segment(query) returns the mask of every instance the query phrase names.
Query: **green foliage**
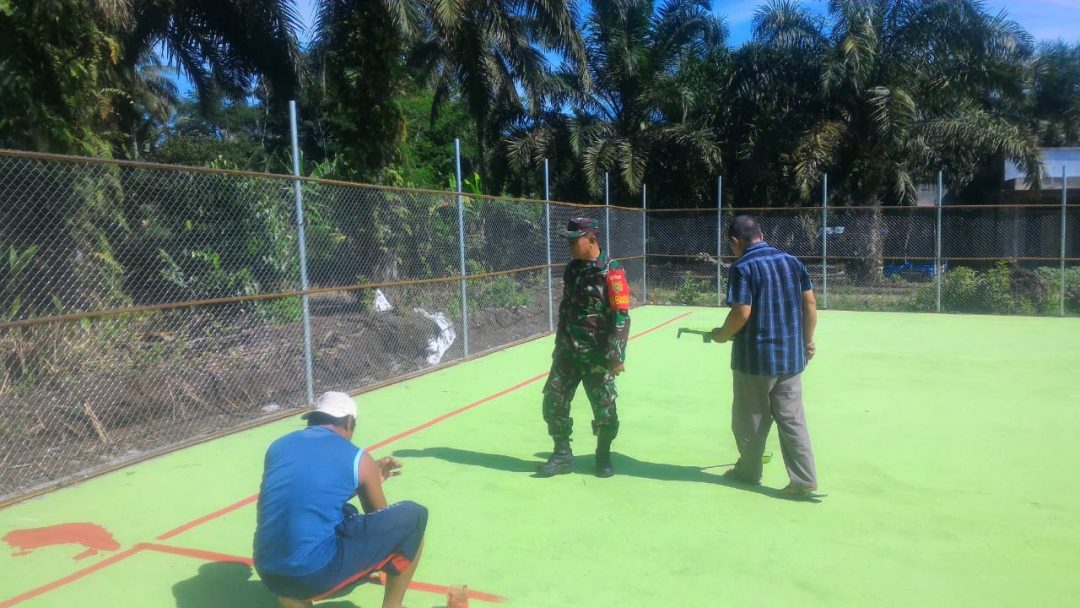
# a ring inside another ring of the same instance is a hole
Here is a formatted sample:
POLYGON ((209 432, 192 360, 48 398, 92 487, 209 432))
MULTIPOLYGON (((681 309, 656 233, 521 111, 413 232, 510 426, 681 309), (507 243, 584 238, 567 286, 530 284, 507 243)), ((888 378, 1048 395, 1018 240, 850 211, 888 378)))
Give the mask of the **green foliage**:
POLYGON ((245 99, 258 84, 264 86, 281 99, 294 99, 299 83, 299 45, 296 37, 300 26, 294 3, 288 0, 213 0, 143 0, 127 3, 93 0, 101 4, 130 5, 130 15, 125 16, 122 39, 124 44, 123 63, 132 67, 143 57, 159 48, 188 77, 200 100, 210 108, 223 96, 236 100, 245 99))
POLYGON ((202 249, 186 252, 191 261, 181 260, 179 264, 166 250, 159 250, 159 255, 164 265, 160 277, 168 284, 175 287, 172 298, 200 299, 238 295, 253 295, 258 292, 258 285, 247 268, 231 269, 224 268, 219 254, 213 251, 202 249))
POLYGON ((1069 45, 1061 40, 1042 44, 1033 70, 1034 81, 1030 91, 1032 106, 1030 117, 1034 130, 1038 133, 1041 145, 1055 147, 1080 145, 1080 62, 1080 42, 1069 45))
MULTIPOLYGON (((962 266, 948 270, 942 276, 941 294, 943 311, 948 312, 1007 314, 1028 315, 1041 314, 1056 315, 1060 312, 1061 278, 1059 268, 1041 267, 1034 271, 1002 261, 990 268, 981 271, 962 266)), ((1080 268, 1069 268, 1066 273, 1066 314, 1080 314, 1080 268)), ((932 282, 920 287, 910 302, 910 309, 920 311, 936 311, 936 284, 932 282)))
POLYGON ((720 148, 702 112, 715 95, 716 77, 699 78, 707 58, 716 58, 724 47, 725 29, 704 3, 692 0, 678 0, 662 3, 651 0, 633 0, 619 3, 593 2, 583 28, 587 69, 577 72, 563 70, 555 84, 561 87, 553 96, 557 104, 571 105, 573 112, 545 115, 514 134, 507 149, 519 170, 535 170, 541 159, 569 150, 581 169, 590 194, 597 198, 604 193, 605 173, 610 172, 611 181, 622 194, 638 194, 651 163, 665 162, 669 168, 694 169, 709 182, 720 161, 720 148))
POLYGON ((108 120, 117 90, 120 41, 110 28, 117 21, 90 0, 6 0, 0 7, 0 109, 0 147, 107 156, 112 127, 108 120))
MULTIPOLYGON (((470 309, 513 308, 532 305, 534 298, 510 273, 489 278, 470 280, 468 287, 470 309)), ((473 275, 488 272, 481 263, 474 260, 466 260, 468 274, 473 275)))
POLYGON ((322 4, 322 19, 312 57, 318 76, 317 105, 326 133, 327 156, 337 156, 340 176, 372 182, 380 171, 398 158, 404 123, 400 99, 406 74, 403 63, 403 41, 390 13, 381 2, 346 2, 342 0, 325 0, 322 4))
POLYGON ((285 171, 288 151, 284 149, 284 138, 274 138, 268 131, 264 108, 243 103, 220 104, 209 109, 189 99, 180 105, 172 122, 160 144, 143 156, 143 160, 172 164, 195 166, 213 166, 265 171, 285 171))
POLYGON ((38 245, 31 245, 19 251, 14 245, 9 245, 7 255, 3 260, 3 264, 0 268, 0 273, 3 277, 2 282, 3 290, 0 294, 0 321, 10 321, 18 318, 22 308, 22 297, 20 290, 24 274, 29 270, 38 249, 38 245))
POLYGON ((714 303, 714 293, 712 292, 710 282, 702 279, 695 279, 690 271, 683 273, 683 279, 681 284, 674 293, 673 299, 675 303, 685 305, 708 305, 714 303))
POLYGON ((167 189, 158 187, 156 174, 138 173, 127 176, 126 186, 133 192, 154 191, 156 196, 129 201, 127 224, 133 228, 118 248, 118 258, 124 269, 124 291, 140 301, 172 301, 177 299, 222 297, 280 290, 295 286, 299 271, 295 252, 296 234, 293 219, 294 211, 286 194, 287 184, 231 175, 200 175, 191 179, 173 179, 167 189), (157 252, 156 258, 146 255, 147 251, 157 252))
MULTIPOLYGON (((1055 315, 1059 314, 1061 302, 1061 275, 1060 268, 1052 267, 1039 267, 1037 273, 1040 281, 1046 288, 1046 296, 1045 303, 1039 307, 1039 313, 1055 315)), ((1066 314, 1073 315, 1080 315, 1080 266, 1066 267, 1065 274, 1065 306, 1066 314)))
POLYGON ((497 146, 507 125, 527 112, 535 117, 549 101, 548 94, 554 84, 542 51, 554 52, 566 58, 581 72, 584 62, 584 47, 576 19, 576 3, 571 0, 523 0, 515 2, 491 2, 487 0, 466 0, 458 2, 407 2, 396 0, 387 3, 401 8, 399 15, 414 11, 419 21, 413 32, 409 56, 410 64, 418 69, 420 80, 431 85, 435 93, 431 112, 437 114, 444 102, 457 95, 471 118, 478 152, 477 164, 481 172, 487 173, 486 151, 497 146))
MULTIPOLYGON (((462 192, 466 194, 479 195, 483 195, 484 193, 481 176, 475 172, 470 176, 466 176, 463 181, 462 192)), ((448 189, 453 192, 457 192, 457 180, 455 174, 448 174, 448 189)))
POLYGON ((443 188, 446 183, 442 176, 454 175, 454 140, 462 137, 461 152, 464 161, 478 156, 474 138, 467 136, 471 131, 468 115, 460 99, 455 97, 445 101, 436 116, 431 115, 436 93, 430 88, 414 87, 401 98, 404 119, 404 136, 401 142, 400 159, 395 165, 401 177, 401 185, 427 189, 443 188))
POLYGON ((301 297, 289 297, 287 298, 276 298, 259 300, 254 303, 255 309, 260 316, 268 322, 274 325, 286 325, 296 323, 302 320, 303 310, 301 297))

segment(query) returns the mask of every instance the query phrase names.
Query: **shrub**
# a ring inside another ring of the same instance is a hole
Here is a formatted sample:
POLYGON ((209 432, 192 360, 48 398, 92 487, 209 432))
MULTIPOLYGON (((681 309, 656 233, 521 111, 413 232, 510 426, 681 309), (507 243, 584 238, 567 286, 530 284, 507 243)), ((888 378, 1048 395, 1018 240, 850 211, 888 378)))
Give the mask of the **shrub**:
POLYGON ((710 282, 706 280, 699 279, 695 279, 689 271, 683 273, 683 280, 681 285, 676 291, 674 295, 674 301, 679 304, 688 305, 707 305, 712 303, 712 296, 710 282))
MULTIPOLYGON (((1059 269, 1042 267, 1033 270, 1000 260, 994 267, 981 271, 966 267, 957 267, 949 270, 942 275, 941 297, 943 310, 949 312, 1011 314, 1057 314, 1059 308, 1061 283, 1059 269)), ((1080 267, 1067 270, 1066 283, 1066 310, 1070 313, 1080 313, 1080 267)), ((912 300, 912 309, 930 311, 936 308, 936 285, 932 283, 921 287, 912 300)))

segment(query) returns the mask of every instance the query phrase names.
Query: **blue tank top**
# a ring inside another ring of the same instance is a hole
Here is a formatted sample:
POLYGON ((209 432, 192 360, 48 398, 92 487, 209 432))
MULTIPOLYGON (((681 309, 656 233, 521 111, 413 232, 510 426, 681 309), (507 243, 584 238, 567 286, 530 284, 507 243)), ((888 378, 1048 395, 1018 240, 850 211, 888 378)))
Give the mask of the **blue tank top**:
POLYGON ((359 489, 358 468, 363 451, 328 427, 314 426, 290 433, 273 442, 266 453, 263 476, 257 507, 257 526, 254 538, 254 565, 259 572, 284 576, 304 576, 316 572, 329 564, 336 551, 335 527, 344 519, 342 507, 359 489))

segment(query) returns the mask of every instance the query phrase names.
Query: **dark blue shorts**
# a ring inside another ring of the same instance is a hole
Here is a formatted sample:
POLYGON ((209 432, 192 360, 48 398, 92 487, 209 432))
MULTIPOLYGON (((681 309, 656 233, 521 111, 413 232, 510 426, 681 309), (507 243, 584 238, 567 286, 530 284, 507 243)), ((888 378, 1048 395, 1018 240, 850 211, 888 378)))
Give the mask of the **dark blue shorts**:
POLYGON ((367 581, 372 573, 382 571, 392 574, 399 574, 407 568, 416 557, 426 528, 428 512, 425 507, 409 500, 390 505, 371 514, 361 514, 351 505, 346 504, 346 519, 337 526, 337 550, 329 564, 315 573, 300 577, 294 577, 260 573, 260 577, 270 590, 279 596, 302 600, 316 600, 346 594, 357 585, 367 581))

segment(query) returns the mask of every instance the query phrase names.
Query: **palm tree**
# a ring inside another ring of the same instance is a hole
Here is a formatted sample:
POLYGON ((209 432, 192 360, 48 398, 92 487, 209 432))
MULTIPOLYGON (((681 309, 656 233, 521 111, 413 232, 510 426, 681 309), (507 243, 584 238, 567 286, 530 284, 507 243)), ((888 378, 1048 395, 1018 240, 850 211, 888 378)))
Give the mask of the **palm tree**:
POLYGON ((1045 146, 1080 146, 1080 43, 1071 45, 1058 41, 1043 43, 1039 49, 1037 59, 1033 67, 1033 80, 1030 92, 1030 99, 1033 127, 1039 135, 1040 143, 1045 146))
MULTIPOLYGON (((473 124, 482 168, 486 149, 494 145, 508 121, 525 111, 536 113, 543 109, 548 77, 547 61, 542 51, 552 51, 568 59, 573 64, 584 65, 583 41, 576 27, 576 3, 571 0, 509 0, 495 3, 484 0, 383 0, 377 3, 355 3, 342 0, 319 0, 314 48, 315 74, 320 93, 341 115, 351 113, 332 100, 355 86, 368 87, 377 98, 367 104, 389 127, 375 137, 387 140, 400 129, 401 111, 388 94, 404 89, 402 55, 420 84, 435 90, 432 119, 453 95, 463 101, 473 124)), ((360 154, 374 160, 378 155, 369 150, 360 154)))
MULTIPOLYGON (((812 19, 789 2, 773 1, 756 15, 755 44, 780 49, 798 46, 819 61, 820 82, 801 84, 818 88, 822 103, 818 115, 791 114, 801 122, 786 125, 799 131, 795 149, 781 160, 805 199, 818 187, 822 171, 831 173, 830 187, 856 204, 874 208, 860 232, 868 236, 866 276, 875 275, 881 259, 881 204, 913 204, 917 195, 917 182, 927 180, 940 167, 950 167, 949 186, 963 186, 990 157, 1005 155, 1037 174, 1038 154, 1032 137, 1007 113, 1023 92, 1020 84, 1033 48, 1029 34, 1003 14, 989 15, 978 0, 829 0, 830 33, 815 33, 812 19)), ((778 86, 790 87, 798 83, 786 82, 778 86)))
POLYGON ((116 33, 126 19, 126 3, 119 0, 83 0, 76 2, 14 0, 5 3, 0 11, 0 96, 0 146, 57 152, 107 155, 110 151, 107 137, 109 117, 113 114, 119 76, 116 61, 121 46, 116 33))
POLYGON ((616 171, 622 187, 630 194, 639 192, 647 169, 662 149, 675 149, 683 158, 701 160, 710 171, 720 161, 719 147, 707 123, 695 120, 715 92, 695 78, 695 68, 708 64, 724 48, 725 30, 721 21, 711 15, 707 0, 668 0, 658 8, 653 0, 605 0, 595 2, 584 27, 588 65, 583 76, 564 70, 559 74, 562 96, 554 96, 556 108, 565 102, 573 106, 572 114, 551 111, 510 140, 510 154, 520 166, 530 166, 559 146, 568 147, 581 163, 590 192, 595 196, 603 191, 605 172, 616 171))
MULTIPOLYGON (((479 166, 485 168, 484 149, 494 145, 506 120, 524 110, 533 116, 544 110, 550 80, 544 50, 561 54, 588 83, 583 71, 585 53, 583 41, 577 27, 576 1, 568 0, 509 0, 501 2, 482 0, 461 0, 457 2, 430 1, 414 3, 422 17, 415 27, 409 60, 424 82, 435 89, 434 115, 451 95, 460 95, 474 124, 475 134, 480 155, 479 166)), ((404 3, 384 0, 396 6, 404 3)), ((399 9, 396 14, 408 13, 399 9)))
POLYGON ((167 61, 189 77, 199 98, 209 108, 221 94, 240 100, 251 91, 256 80, 265 78, 279 99, 288 99, 296 93, 298 86, 299 48, 296 35, 299 22, 293 0, 147 0, 133 4, 131 25, 124 37, 123 65, 133 68, 141 59, 160 46, 167 61))
POLYGON ((180 103, 178 86, 171 76, 171 70, 156 53, 150 52, 144 56, 134 68, 123 74, 123 83, 120 89, 121 102, 118 111, 122 131, 130 137, 131 157, 137 160, 140 154, 140 148, 152 145, 173 117, 180 103))
POLYGON ((388 2, 356 2, 349 0, 319 0, 313 43, 306 57, 312 82, 306 91, 317 115, 323 156, 330 150, 336 155, 335 165, 340 177, 363 180, 377 180, 381 170, 395 161, 399 151, 404 122, 400 103, 407 76, 404 61, 406 31, 412 27, 411 14, 404 23, 388 2))
POLYGON ((803 129, 824 114, 824 102, 820 89, 824 53, 828 45, 823 19, 807 10, 794 0, 775 0, 758 8, 754 19, 753 38, 733 53, 730 80, 726 93, 717 101, 727 112, 717 114, 713 127, 730 145, 725 148, 725 175, 730 179, 725 191, 733 200, 755 204, 790 205, 799 204, 799 193, 790 177, 789 159, 804 133, 803 129))

